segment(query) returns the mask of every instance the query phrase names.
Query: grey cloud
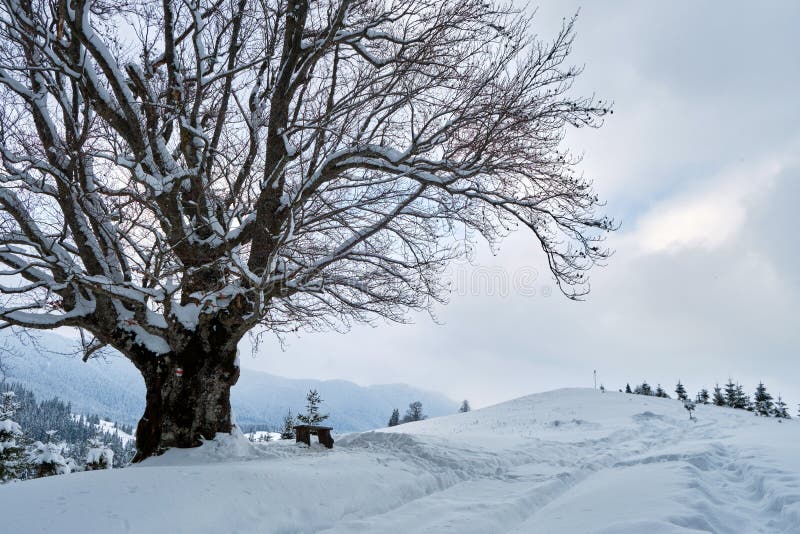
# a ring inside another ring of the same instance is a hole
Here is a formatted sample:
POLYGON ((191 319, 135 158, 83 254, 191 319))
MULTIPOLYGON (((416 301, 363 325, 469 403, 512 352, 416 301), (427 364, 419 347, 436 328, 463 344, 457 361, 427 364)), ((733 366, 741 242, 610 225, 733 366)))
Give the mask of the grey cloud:
MULTIPOLYGON (((752 3, 642 2, 592 2, 582 6, 574 59, 587 67, 576 89, 614 99, 617 112, 600 131, 570 132, 568 144, 586 156, 582 168, 609 202, 608 211, 623 218, 623 231, 610 242, 620 248, 607 267, 593 274, 593 293, 582 303, 570 302, 558 295, 519 296, 455 295, 449 306, 435 309, 442 325, 419 313, 411 325, 356 326, 349 334, 311 334, 289 339, 285 352, 269 340, 256 358, 243 358, 244 365, 288 376, 350 379, 361 383, 406 382, 483 404, 554 387, 590 385, 593 368, 607 386, 617 388, 644 379, 671 388, 680 377, 691 391, 734 376, 751 388, 759 379, 794 403, 800 401, 798 348, 800 332, 795 304, 800 296, 795 211, 800 192, 800 166, 788 164, 778 175, 746 189, 743 224, 723 243, 686 245, 644 254, 633 241, 641 221, 664 200, 677 199, 698 190, 714 191, 729 170, 771 158, 800 137, 800 108, 795 101, 800 79, 800 55, 796 34, 800 5, 795 2, 752 3)), ((477 262, 513 270, 530 265, 545 273, 540 251, 528 234, 512 235, 495 258, 482 248, 477 262)), ((578 9, 578 2, 547 2, 535 18, 543 37, 554 34, 562 18, 578 9)), ((552 282, 544 275, 533 284, 540 290, 552 282)))

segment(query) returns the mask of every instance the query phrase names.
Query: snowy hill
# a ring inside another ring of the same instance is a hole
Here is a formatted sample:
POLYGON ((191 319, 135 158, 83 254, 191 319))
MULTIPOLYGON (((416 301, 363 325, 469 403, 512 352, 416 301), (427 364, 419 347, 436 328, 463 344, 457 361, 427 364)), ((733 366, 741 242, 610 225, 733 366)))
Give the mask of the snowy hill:
POLYGON ((332 450, 280 441, 257 446, 226 435, 197 449, 175 450, 136 467, 35 480, 0 487, 3 526, 9 532, 47 532, 57 520, 59 532, 338 532, 578 533, 705 532, 732 533, 795 533, 800 531, 800 423, 755 417, 751 412, 699 405, 696 422, 689 421, 680 401, 573 388, 529 396, 488 408, 372 432, 339 436, 332 450))
MULTIPOLYGON (((238 383, 232 390, 232 403, 235 416, 242 426, 261 423, 280 424, 288 409, 295 411, 304 408, 306 392, 311 388, 317 388, 325 401, 323 409, 331 413, 330 421, 333 426, 344 431, 357 431, 379 428, 385 425, 394 407, 403 413, 411 401, 422 401, 425 413, 433 417, 457 412, 458 403, 442 395, 401 384, 376 385, 366 387, 342 380, 289 379, 244 368, 238 383)), ((21 344, 14 336, 0 335, 0 342, 19 356, 9 360, 10 368, 9 379, 20 382, 42 399, 57 396, 72 403, 75 413, 93 413, 121 423, 136 424, 144 409, 144 387, 141 377, 131 363, 119 356, 93 359, 85 363, 77 356, 64 356, 74 342, 51 333, 40 333, 37 346, 21 344)))

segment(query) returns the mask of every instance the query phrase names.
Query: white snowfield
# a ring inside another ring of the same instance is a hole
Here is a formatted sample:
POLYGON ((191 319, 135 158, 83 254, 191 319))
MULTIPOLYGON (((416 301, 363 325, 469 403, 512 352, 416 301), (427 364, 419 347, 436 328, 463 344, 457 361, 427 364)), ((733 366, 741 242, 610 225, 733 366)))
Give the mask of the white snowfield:
POLYGON ((800 423, 757 417, 746 411, 698 405, 693 423, 679 401, 582 389, 568 389, 529 396, 483 409, 372 432, 339 436, 333 450, 281 441, 255 447, 240 436, 223 436, 196 449, 172 451, 134 467, 120 470, 87 472, 0 486, 0 515, 4 532, 200 533, 267 532, 392 533, 439 532, 468 533, 682 533, 691 532, 758 533, 800 533, 800 423))

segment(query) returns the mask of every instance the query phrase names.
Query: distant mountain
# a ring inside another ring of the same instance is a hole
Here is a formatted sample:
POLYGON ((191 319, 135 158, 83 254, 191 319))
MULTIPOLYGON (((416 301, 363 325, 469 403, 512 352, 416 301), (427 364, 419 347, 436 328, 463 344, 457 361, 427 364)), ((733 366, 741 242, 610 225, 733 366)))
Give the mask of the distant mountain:
POLYGON ((232 404, 238 422, 244 426, 256 422, 279 422, 290 408, 294 414, 305 407, 305 396, 309 389, 316 388, 324 400, 323 411, 331 413, 328 422, 338 431, 360 431, 385 427, 393 409, 399 408, 403 414, 409 403, 418 400, 422 402, 425 413, 430 416, 448 415, 457 412, 458 403, 440 394, 422 390, 403 384, 378 385, 365 387, 343 380, 332 380, 288 379, 244 368, 237 384, 232 391, 232 404))
MULTIPOLYGON (((45 331, 37 335, 36 344, 26 343, 9 334, 0 334, 0 345, 17 356, 6 359, 10 367, 8 379, 22 383, 41 399, 57 396, 72 403, 74 412, 98 414, 104 418, 134 425, 144 411, 144 384, 138 372, 129 361, 118 355, 82 362, 79 356, 64 355, 74 347, 75 341, 45 331)), ((410 402, 420 400, 428 416, 446 415, 457 412, 458 403, 440 394, 422 390, 403 384, 363 386, 344 380, 289 379, 245 368, 232 392, 232 403, 235 416, 240 425, 267 424, 278 425, 289 408, 294 413, 304 408, 306 391, 316 387, 324 400, 323 409, 331 414, 329 422, 338 431, 360 431, 384 427, 394 408, 399 408, 402 414, 410 402)))

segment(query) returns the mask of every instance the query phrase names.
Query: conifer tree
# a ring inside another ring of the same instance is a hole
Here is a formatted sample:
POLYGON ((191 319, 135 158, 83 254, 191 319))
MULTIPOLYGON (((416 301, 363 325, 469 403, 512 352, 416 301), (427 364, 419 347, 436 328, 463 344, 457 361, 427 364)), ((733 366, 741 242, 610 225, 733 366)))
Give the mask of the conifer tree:
POLYGON ((634 392, 637 394, 649 396, 652 395, 652 390, 650 385, 645 381, 641 384, 641 385, 637 386, 634 392))
POLYGON ((704 388, 700 390, 701 391, 697 394, 696 401, 697 403, 706 405, 709 404, 710 395, 707 389, 704 388))
POLYGON ((655 391, 655 396, 661 398, 670 398, 668 394, 666 392, 660 385, 661 384, 657 384, 657 387, 655 391))
POLYGON ((392 413, 388 422, 388 427, 391 427, 396 426, 400 424, 400 418, 399 409, 395 408, 392 413))
POLYGON ((769 416, 773 413, 773 398, 767 391, 763 382, 760 382, 756 388, 754 396, 755 408, 756 415, 769 416))
POLYGON ((739 394, 737 390, 737 386, 729 377, 729 381, 725 385, 725 403, 728 407, 735 408, 739 400, 739 394))
POLYGON ((23 435, 21 426, 13 419, 20 405, 15 400, 15 395, 13 391, 5 391, 0 394, 0 483, 15 479, 23 478, 26 470, 24 454, 24 448, 21 442, 23 435))
POLYGON ((465 399, 462 403, 459 409, 460 414, 461 413, 465 413, 471 411, 471 407, 468 400, 465 399))
POLYGON ((628 394, 632 393, 632 391, 629 383, 626 383, 625 393, 629 393, 628 394))
POLYGON ((726 406, 727 402, 718 383, 716 384, 714 389, 714 393, 712 399, 712 403, 717 406, 726 406))
POLYGON ((680 379, 676 386, 675 392, 677 396, 677 399, 683 401, 688 399, 688 397, 685 388, 681 382, 680 379))
POLYGON ((754 408, 749 396, 744 391, 743 386, 737 383, 736 388, 736 399, 734 407, 738 409, 744 409, 752 412, 754 408))
POLYGON ((281 439, 290 440, 295 438, 294 428, 295 422, 294 416, 292 414, 291 410, 288 410, 286 415, 283 420, 283 426, 281 432, 281 439))
POLYGON ((54 441, 55 431, 47 431, 47 442, 35 441, 28 452, 28 458, 37 478, 70 473, 72 469, 63 454, 64 450, 64 446, 54 441))
POLYGON ((782 399, 780 395, 779 395, 772 409, 772 415, 777 418, 782 419, 789 419, 791 418, 788 412, 786 403, 782 399))
POLYGON ((329 417, 329 414, 321 414, 319 410, 320 405, 323 401, 316 389, 311 389, 306 396, 307 403, 306 408, 306 413, 298 415, 297 419, 304 424, 313 425, 317 425, 329 417))
POLYGON ((88 471, 110 469, 113 467, 114 452, 102 439, 99 435, 90 439, 88 445, 89 445, 86 456, 85 469, 88 471))

